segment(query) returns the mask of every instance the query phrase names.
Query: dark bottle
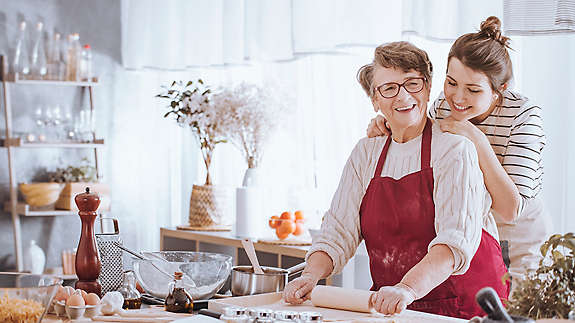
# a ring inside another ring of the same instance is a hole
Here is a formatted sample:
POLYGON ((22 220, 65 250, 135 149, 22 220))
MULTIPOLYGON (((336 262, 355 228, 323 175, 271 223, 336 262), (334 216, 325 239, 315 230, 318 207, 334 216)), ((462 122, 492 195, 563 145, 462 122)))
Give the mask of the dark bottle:
POLYGON ((166 298, 164 303, 166 311, 178 313, 192 313, 193 309, 193 300, 189 293, 184 289, 184 285, 182 280, 183 272, 174 272, 174 281, 169 284, 169 292, 166 298))

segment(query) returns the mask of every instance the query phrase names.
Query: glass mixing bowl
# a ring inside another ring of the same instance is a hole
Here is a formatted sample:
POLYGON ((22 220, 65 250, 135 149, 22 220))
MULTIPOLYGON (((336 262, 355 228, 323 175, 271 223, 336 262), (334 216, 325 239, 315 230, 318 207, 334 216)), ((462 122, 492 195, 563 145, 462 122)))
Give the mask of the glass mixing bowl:
POLYGON ((191 295, 194 300, 209 299, 221 288, 229 276, 232 265, 232 257, 224 254, 197 252, 173 251, 165 251, 161 252, 141 252, 149 260, 133 259, 133 268, 139 283, 146 292, 156 297, 165 298, 168 293, 168 285, 173 279, 174 272, 184 272, 183 281, 185 286, 185 290, 191 295))
POLYGON ((13 322, 32 323, 41 322, 49 307, 53 298, 62 282, 61 278, 47 275, 41 275, 18 273, 0 273, 0 322, 13 322))

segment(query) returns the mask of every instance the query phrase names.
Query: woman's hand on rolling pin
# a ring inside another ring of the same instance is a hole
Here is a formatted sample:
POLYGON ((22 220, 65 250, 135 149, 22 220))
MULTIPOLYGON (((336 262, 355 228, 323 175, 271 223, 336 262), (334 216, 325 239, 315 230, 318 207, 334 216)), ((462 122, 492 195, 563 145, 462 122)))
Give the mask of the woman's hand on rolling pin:
POLYGON ((380 136, 387 136, 391 134, 391 131, 384 116, 378 114, 375 118, 372 118, 370 122, 366 131, 368 137, 370 138, 380 136))
POLYGON ((313 274, 304 272, 300 277, 292 281, 288 284, 284 290, 283 295, 284 300, 288 303, 293 304, 301 304, 306 300, 310 298, 310 294, 313 289, 317 284, 319 280, 313 274))
POLYGON ((410 304, 417 298, 415 291, 410 287, 400 282, 394 286, 387 286, 381 287, 377 293, 372 296, 372 306, 376 311, 386 315, 399 314, 410 304))

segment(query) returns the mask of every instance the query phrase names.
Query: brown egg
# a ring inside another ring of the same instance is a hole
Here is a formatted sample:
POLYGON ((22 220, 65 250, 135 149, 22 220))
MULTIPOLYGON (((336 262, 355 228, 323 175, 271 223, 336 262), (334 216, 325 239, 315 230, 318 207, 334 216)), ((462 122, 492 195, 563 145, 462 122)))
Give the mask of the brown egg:
POLYGON ((76 293, 77 292, 81 293, 82 298, 85 300, 86 300, 87 292, 83 290, 79 289, 76 289, 76 293))
POLYGON ((54 297, 55 300, 58 301, 66 301, 69 296, 68 290, 64 287, 60 285, 59 287, 58 285, 58 289, 54 297))
POLYGON ((99 304, 100 300, 100 299, 97 294, 93 293, 89 293, 85 298, 85 301, 86 305, 95 305, 99 304))
POLYGON ((69 297, 66 303, 67 306, 85 306, 85 302, 83 298, 82 297, 81 293, 77 292, 75 293, 69 297))
POLYGON ((72 295, 75 291, 75 289, 71 286, 67 286, 63 287, 67 290, 67 294, 70 295, 72 295))

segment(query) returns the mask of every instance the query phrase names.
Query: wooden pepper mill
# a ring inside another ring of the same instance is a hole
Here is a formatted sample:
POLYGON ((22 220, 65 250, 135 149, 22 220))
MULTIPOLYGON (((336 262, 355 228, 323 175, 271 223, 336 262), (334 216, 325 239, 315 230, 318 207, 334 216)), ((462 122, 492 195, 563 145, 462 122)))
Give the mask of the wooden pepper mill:
POLYGON ((89 293, 94 293, 101 297, 102 288, 100 284, 97 280, 100 274, 101 269, 101 265, 96 244, 94 225, 97 215, 96 211, 100 203, 100 199, 98 195, 90 192, 89 187, 86 187, 86 192, 75 196, 75 202, 78 207, 82 225, 80 238, 76 255, 75 267, 78 280, 75 285, 75 289, 81 289, 89 293))

